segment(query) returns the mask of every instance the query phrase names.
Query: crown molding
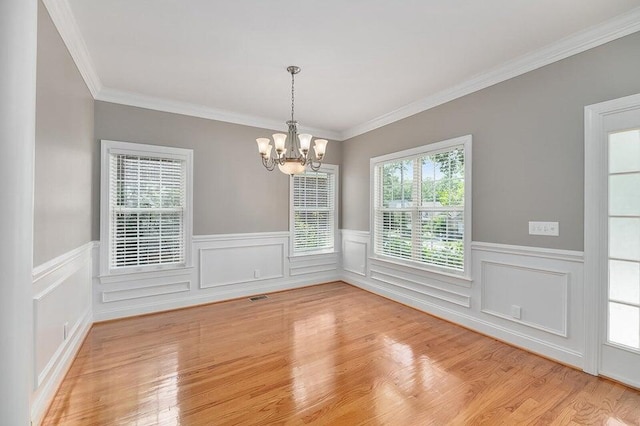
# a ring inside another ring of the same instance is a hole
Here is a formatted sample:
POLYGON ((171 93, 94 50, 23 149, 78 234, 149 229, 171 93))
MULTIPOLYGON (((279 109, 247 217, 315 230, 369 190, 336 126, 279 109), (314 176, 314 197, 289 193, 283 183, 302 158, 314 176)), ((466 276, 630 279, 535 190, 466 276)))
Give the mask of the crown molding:
MULTIPOLYGON (((340 132, 339 131, 300 126, 301 130, 317 136, 337 141, 345 140, 368 132, 438 106, 464 96, 526 73, 633 33, 640 30, 640 6, 603 23, 574 34, 548 46, 505 63, 491 70, 452 87, 340 132)), ((185 115, 280 131, 285 127, 282 122, 266 118, 232 112, 186 102, 176 101, 125 91, 103 87, 96 71, 85 43, 67 0, 42 0, 93 97, 98 100, 185 115)))
POLYGON ((53 22, 77 67, 94 99, 101 89, 102 85, 95 68, 88 50, 67 0, 42 0, 53 22))
POLYGON ((464 82, 425 98, 419 100, 366 122, 343 131, 342 139, 346 140, 403 119, 512 78, 526 73, 633 33, 640 31, 640 6, 605 22, 574 34, 534 52, 521 56, 487 72, 478 75, 464 82))
MULTIPOLYGON (((282 132, 286 125, 284 121, 275 120, 232 112, 186 102, 176 101, 131 92, 112 89, 103 87, 95 97, 96 100, 113 103, 178 114, 214 120, 243 125, 274 130, 282 132)), ((341 140, 341 132, 304 126, 299 125, 300 132, 307 132, 317 137, 321 137, 337 141, 341 140)))

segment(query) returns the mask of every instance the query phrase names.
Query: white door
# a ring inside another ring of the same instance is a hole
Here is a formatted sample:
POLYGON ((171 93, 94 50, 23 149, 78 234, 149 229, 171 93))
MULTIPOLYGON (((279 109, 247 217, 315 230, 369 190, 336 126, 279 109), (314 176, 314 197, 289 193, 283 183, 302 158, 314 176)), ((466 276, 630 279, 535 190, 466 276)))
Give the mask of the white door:
POLYGON ((606 256, 602 256, 603 268, 607 273, 606 282, 606 297, 604 309, 606 326, 603 331, 600 364, 600 373, 636 386, 640 385, 640 110, 635 109, 606 116, 604 120, 604 128, 608 154, 607 169, 607 222, 608 244, 606 256))
POLYGON ((601 239, 602 248, 599 255, 600 285, 600 358, 598 373, 640 388, 640 106, 616 112, 602 116, 601 142, 604 146, 601 152, 606 152, 600 174, 602 192, 600 202, 602 230, 607 230, 601 239))

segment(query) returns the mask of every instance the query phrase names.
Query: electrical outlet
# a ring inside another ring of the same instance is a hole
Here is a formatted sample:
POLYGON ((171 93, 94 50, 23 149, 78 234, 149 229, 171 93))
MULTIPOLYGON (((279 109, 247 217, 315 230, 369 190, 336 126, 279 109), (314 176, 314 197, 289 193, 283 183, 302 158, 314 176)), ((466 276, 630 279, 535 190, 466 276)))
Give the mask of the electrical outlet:
POLYGON ((521 307, 517 305, 512 305, 511 308, 511 314, 513 318, 517 319, 521 319, 521 307))
POLYGON ((68 322, 65 322, 63 325, 63 339, 66 340, 68 336, 68 322))
POLYGON ((529 235, 559 236, 559 222, 543 222, 529 221, 529 235))
POLYGON ((254 272, 254 278, 260 278, 261 274, 261 273, 260 269, 255 269, 254 272))

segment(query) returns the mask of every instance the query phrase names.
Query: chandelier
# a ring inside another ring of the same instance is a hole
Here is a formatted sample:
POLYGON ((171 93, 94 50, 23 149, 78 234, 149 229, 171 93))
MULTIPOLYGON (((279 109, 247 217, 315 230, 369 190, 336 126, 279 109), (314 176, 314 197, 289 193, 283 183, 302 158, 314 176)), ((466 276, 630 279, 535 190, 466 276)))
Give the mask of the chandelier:
POLYGON ((291 75, 291 119, 285 123, 288 125, 288 134, 278 133, 272 135, 274 144, 272 146, 270 138, 260 138, 256 139, 264 167, 270 171, 274 170, 277 164, 281 172, 289 175, 302 174, 307 166, 316 172, 320 169, 326 150, 327 140, 323 139, 316 139, 314 142, 314 155, 311 155, 310 150, 312 135, 308 134, 298 134, 297 127, 297 122, 294 118, 294 76, 301 71, 300 67, 294 66, 290 66, 286 69, 291 75), (276 153, 271 153, 274 147, 276 153))

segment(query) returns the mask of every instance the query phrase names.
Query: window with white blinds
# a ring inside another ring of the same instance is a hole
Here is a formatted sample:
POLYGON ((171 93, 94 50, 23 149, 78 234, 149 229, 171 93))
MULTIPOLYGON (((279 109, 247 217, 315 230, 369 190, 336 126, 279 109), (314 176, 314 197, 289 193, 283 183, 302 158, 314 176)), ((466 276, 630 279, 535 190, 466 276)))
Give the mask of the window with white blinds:
POLYGON ((190 210, 189 182, 191 159, 191 150, 119 142, 103 141, 103 167, 107 165, 106 181, 106 205, 107 211, 103 213, 107 223, 102 224, 107 238, 107 264, 110 272, 117 271, 155 269, 159 267, 183 266, 187 264, 187 247, 191 211, 190 210))
POLYGON ((317 172, 309 171, 292 177, 291 189, 292 211, 292 232, 293 240, 292 249, 294 254, 301 254, 333 250, 337 216, 336 209, 336 189, 337 167, 326 165, 317 172))
POLYGON ((455 273, 465 274, 471 233, 466 231, 470 224, 470 151, 471 137, 468 136, 372 159, 372 172, 374 176, 373 222, 375 255, 419 264, 455 273))

